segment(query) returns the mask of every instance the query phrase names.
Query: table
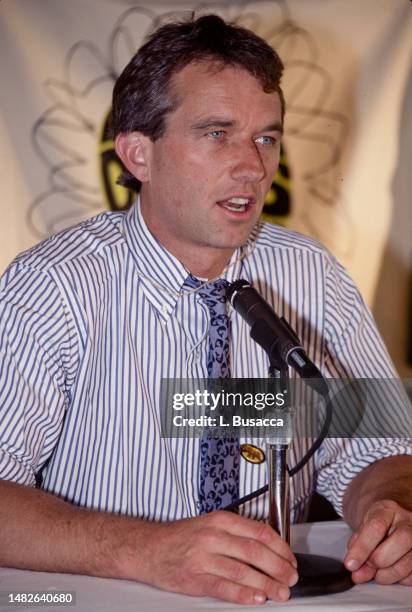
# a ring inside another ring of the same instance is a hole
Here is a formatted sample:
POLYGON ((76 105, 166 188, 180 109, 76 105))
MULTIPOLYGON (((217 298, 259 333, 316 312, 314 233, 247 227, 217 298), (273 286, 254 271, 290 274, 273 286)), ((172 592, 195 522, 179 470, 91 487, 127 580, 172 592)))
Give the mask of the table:
MULTIPOLYGON (((199 610, 203 612, 240 610, 247 612, 262 609, 283 609, 288 612, 333 612, 337 611, 364 612, 370 611, 395 612, 399 610, 412 612, 412 587, 404 587, 399 585, 383 586, 372 583, 356 586, 347 592, 319 597, 295 599, 283 604, 270 601, 259 607, 238 606, 208 598, 194 598, 161 591, 151 587, 133 582, 73 575, 55 574, 17 570, 9 568, 0 568, 0 592, 9 591, 42 591, 51 589, 76 592, 76 604, 72 606, 50 605, 46 607, 18 604, 0 606, 0 612, 12 612, 16 610, 23 612, 36 612, 49 610, 64 612, 123 612, 146 611, 155 612, 194 611, 199 610)), ((297 552, 310 552, 343 559, 350 532, 348 527, 342 520, 317 523, 296 525, 292 526, 291 542, 293 550, 297 552)))

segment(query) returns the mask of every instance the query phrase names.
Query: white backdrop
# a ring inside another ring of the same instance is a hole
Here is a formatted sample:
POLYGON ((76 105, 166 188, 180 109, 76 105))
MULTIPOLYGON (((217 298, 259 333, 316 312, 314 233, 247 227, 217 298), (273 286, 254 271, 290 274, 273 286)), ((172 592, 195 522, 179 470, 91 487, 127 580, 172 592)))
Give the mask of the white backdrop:
POLYGON ((286 65, 284 85, 288 106, 285 143, 291 177, 291 213, 287 221, 288 226, 320 239, 348 268, 374 312, 395 361, 403 375, 411 372, 406 360, 411 270, 411 175, 412 141, 410 112, 412 105, 412 3, 408 0, 280 0, 240 2, 89 0, 3 0, 0 4, 0 46, 1 92, 0 100, 1 180, 0 271, 17 253, 57 230, 94 214, 106 207, 100 177, 101 133, 110 102, 113 81, 147 33, 170 12, 177 13, 198 7, 199 12, 215 11, 257 31, 278 50, 286 65))

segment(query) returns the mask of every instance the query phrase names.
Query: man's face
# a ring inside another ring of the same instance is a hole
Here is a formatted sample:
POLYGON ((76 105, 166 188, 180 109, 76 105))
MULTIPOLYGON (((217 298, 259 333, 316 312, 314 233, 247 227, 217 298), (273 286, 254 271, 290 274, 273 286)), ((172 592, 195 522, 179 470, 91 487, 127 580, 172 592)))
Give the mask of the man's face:
POLYGON ((281 127, 281 108, 279 96, 276 92, 266 94, 257 80, 245 70, 231 67, 219 68, 208 62, 189 64, 176 75, 173 81, 173 90, 178 100, 177 108, 167 116, 165 133, 159 140, 148 143, 148 180, 143 183, 141 192, 142 212, 149 229, 163 245, 193 271, 192 261, 221 261, 223 268, 235 248, 245 243, 262 210, 265 196, 271 184, 279 162, 281 127))

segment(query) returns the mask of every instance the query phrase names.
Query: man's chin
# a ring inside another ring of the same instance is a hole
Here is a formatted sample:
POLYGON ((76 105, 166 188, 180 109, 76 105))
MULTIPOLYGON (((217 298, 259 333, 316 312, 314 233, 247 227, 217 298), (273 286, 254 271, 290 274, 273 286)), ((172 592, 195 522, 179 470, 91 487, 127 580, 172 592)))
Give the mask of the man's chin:
POLYGON ((224 237, 220 240, 216 238, 210 242, 214 243, 215 248, 229 249, 234 250, 243 246, 247 243, 252 231, 256 224, 254 224, 249 231, 241 233, 236 236, 230 237, 224 237))
POLYGON ((222 250, 233 251, 245 245, 249 236, 249 233, 247 236, 242 238, 230 240, 221 240, 223 241, 215 240, 210 242, 209 245, 210 247, 218 250, 222 250))

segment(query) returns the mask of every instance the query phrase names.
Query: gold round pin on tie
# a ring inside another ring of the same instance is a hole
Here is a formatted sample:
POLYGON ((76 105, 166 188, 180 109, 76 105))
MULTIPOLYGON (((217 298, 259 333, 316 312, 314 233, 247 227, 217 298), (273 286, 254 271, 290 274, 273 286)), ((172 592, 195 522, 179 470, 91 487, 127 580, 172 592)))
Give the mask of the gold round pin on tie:
POLYGON ((245 443, 240 446, 240 452, 242 457, 247 461, 253 464, 262 464, 265 460, 265 453, 258 447, 248 443, 245 443))

